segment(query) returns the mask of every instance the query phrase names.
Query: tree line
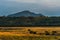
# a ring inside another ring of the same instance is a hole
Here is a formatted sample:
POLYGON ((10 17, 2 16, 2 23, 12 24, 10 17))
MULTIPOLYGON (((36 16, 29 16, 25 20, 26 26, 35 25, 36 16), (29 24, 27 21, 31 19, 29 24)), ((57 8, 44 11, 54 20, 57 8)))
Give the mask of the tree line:
POLYGON ((44 16, 40 17, 42 16, 34 17, 29 16, 31 17, 23 17, 25 16, 17 17, 8 17, 2 16, 4 17, 0 17, 0 26, 3 27, 16 27, 14 26, 18 27, 23 26, 23 27, 27 26, 25 27, 31 26, 29 27, 36 26, 60 26, 60 17, 42 17, 44 16))

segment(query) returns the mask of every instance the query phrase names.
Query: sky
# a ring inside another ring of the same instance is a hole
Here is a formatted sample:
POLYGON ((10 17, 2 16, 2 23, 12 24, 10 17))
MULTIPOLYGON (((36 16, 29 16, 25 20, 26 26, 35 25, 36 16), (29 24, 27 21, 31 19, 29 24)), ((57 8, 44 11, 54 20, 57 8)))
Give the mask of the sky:
POLYGON ((34 13, 38 14, 40 13, 47 16, 60 16, 60 0, 0 0, 0 16, 4 16, 12 14, 26 10, 28 10, 32 12, 36 12, 34 13))

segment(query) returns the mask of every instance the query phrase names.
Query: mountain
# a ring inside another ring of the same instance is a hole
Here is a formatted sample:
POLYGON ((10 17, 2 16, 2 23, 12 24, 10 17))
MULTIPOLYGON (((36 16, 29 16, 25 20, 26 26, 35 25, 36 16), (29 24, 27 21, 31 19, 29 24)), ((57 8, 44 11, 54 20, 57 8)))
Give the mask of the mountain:
POLYGON ((14 14, 8 15, 8 17, 19 17, 23 16, 27 17, 30 16, 34 17, 39 16, 45 16, 41 14, 36 14, 32 12, 28 11, 21 11, 23 12, 19 12, 14 14))

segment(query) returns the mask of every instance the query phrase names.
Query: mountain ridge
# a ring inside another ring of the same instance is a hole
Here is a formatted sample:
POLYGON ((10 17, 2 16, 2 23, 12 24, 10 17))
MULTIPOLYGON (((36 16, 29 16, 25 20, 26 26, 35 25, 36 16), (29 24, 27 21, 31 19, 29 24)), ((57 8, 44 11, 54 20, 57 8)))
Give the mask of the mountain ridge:
POLYGON ((20 12, 13 14, 7 16, 10 17, 19 17, 23 16, 27 17, 32 16, 32 17, 41 16, 45 16, 41 14, 37 14, 33 12, 31 12, 27 10, 25 11, 20 12))

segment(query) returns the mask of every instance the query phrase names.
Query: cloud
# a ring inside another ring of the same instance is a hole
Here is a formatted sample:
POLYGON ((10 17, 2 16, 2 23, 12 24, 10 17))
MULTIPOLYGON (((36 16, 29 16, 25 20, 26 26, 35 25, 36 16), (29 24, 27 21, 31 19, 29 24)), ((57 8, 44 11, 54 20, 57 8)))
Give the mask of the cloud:
POLYGON ((9 0, 7 1, 11 1, 23 3, 34 3, 40 5, 38 4, 44 5, 48 7, 60 7, 60 0, 9 0))
POLYGON ((21 4, 21 2, 24 3, 36 3, 37 0, 7 0, 10 1, 20 2, 21 4))
POLYGON ((58 7, 59 6, 60 8, 60 0, 39 0, 38 3, 45 5, 49 7, 58 7))

